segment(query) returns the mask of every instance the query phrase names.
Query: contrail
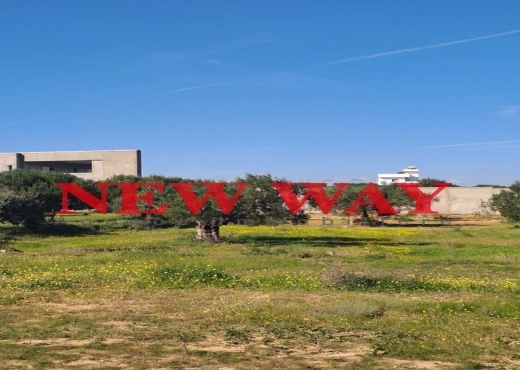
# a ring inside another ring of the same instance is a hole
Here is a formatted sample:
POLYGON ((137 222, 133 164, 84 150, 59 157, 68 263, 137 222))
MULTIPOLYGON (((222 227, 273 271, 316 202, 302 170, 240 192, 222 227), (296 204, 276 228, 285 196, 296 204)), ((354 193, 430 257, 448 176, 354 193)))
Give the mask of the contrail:
POLYGON ((36 119, 27 119, 29 120, 16 121, 5 123, 0 125, 3 126, 8 126, 12 125, 19 124, 31 121, 33 121, 36 119))
POLYGON ((176 90, 170 91, 167 93, 176 93, 189 90, 205 88, 210 87, 226 85, 230 85, 233 83, 220 83, 218 84, 210 84, 193 86, 185 88, 178 89, 176 90))
POLYGON ((507 144, 516 143, 520 143, 520 140, 512 140, 508 141, 504 141, 486 142, 474 143, 454 144, 449 145, 429 146, 423 147, 420 149, 429 149, 442 148, 457 147, 478 146, 483 145, 481 146, 490 145, 507 144))
POLYGON ((390 55, 398 54, 417 51, 442 47, 476 41, 493 38, 504 36, 517 33, 520 33, 520 29, 515 29, 517 30, 513 30, 501 33, 488 35, 474 38, 460 40, 454 41, 431 45, 397 50, 381 53, 349 58, 330 62, 323 64, 324 66, 343 63, 367 59, 370 59, 382 57, 390 55))

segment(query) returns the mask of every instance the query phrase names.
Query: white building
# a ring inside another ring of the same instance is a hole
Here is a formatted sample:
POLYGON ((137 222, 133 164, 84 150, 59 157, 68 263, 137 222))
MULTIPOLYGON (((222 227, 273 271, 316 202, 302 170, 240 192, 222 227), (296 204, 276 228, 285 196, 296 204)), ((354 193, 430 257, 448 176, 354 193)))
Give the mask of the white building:
POLYGON ((385 185, 395 183, 415 183, 419 182, 419 169, 415 166, 408 166, 401 171, 397 173, 391 174, 378 174, 378 185, 385 185))

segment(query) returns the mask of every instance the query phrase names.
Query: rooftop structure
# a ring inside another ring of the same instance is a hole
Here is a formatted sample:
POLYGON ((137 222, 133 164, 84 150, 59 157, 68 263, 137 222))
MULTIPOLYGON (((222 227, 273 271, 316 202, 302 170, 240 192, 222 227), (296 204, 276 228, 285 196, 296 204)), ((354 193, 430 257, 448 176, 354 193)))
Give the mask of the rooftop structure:
POLYGON ((84 179, 88 179, 96 181, 101 181, 115 175, 128 175, 141 176, 141 150, 108 150, 106 151, 74 151, 52 152, 31 152, 9 153, 0 153, 0 172, 21 169, 67 173, 71 174, 84 179))
POLYGON ((378 185, 385 185, 395 183, 415 183, 419 182, 419 169, 415 166, 408 166, 404 169, 396 173, 392 174, 378 174, 378 185))

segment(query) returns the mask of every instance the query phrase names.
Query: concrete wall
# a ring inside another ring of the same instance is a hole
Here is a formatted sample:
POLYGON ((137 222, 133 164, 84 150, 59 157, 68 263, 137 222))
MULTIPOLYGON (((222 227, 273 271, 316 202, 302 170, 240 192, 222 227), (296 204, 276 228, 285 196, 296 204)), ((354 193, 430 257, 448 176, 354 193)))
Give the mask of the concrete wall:
POLYGON ((0 172, 7 171, 11 169, 23 169, 23 165, 24 159, 23 155, 20 153, 2 153, 4 154, 0 154, 0 172))
MULTIPOLYGON (((447 187, 434 198, 439 201, 432 201, 432 210, 444 214, 472 214, 478 211, 481 201, 490 199, 492 195, 497 194, 504 190, 503 188, 481 187, 447 187)), ((419 187, 425 193, 432 193, 438 188, 432 187, 419 187)))
POLYGON ((141 176, 141 160, 140 151, 108 151, 104 153, 102 161, 103 165, 103 174, 104 178, 108 178, 112 176, 121 174, 141 176))
POLYGON ((56 162, 92 161, 92 173, 70 173, 79 177, 96 181, 102 181, 114 175, 126 175, 141 176, 141 154, 140 150, 111 150, 107 151, 82 151, 60 152, 34 152, 12 153, 0 153, 0 172, 8 170, 7 166, 12 165, 12 169, 20 168, 23 169, 25 162, 37 163, 56 162))
MULTIPOLYGON (((507 189, 503 188, 481 187, 446 187, 435 197, 431 204, 431 209, 441 214, 449 214, 470 215, 480 211, 480 207, 481 201, 486 201, 490 199, 492 195, 497 194, 507 189)), ((308 202, 306 202, 304 208, 306 212, 322 214, 322 211, 318 208, 311 207, 308 202)), ((424 194, 432 194, 438 187, 419 187, 424 194)), ((406 211, 402 211, 403 214, 408 212, 406 211)))

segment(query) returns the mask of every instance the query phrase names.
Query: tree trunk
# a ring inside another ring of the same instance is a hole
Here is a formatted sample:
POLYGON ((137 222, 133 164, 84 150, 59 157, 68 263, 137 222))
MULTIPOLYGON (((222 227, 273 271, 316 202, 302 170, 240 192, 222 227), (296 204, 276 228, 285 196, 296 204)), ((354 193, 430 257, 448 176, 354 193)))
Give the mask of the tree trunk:
POLYGON ((362 209, 364 224, 367 225, 369 224, 369 216, 368 211, 366 207, 363 207, 362 209))
POLYGON ((208 223, 204 223, 200 221, 197 222, 197 226, 195 227, 196 235, 196 239, 206 241, 212 243, 216 243, 221 240, 219 231, 220 225, 220 221, 215 219, 208 223))

